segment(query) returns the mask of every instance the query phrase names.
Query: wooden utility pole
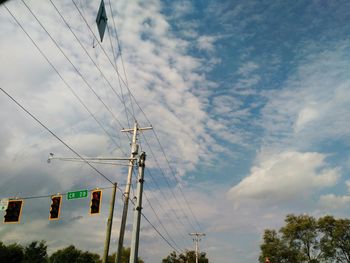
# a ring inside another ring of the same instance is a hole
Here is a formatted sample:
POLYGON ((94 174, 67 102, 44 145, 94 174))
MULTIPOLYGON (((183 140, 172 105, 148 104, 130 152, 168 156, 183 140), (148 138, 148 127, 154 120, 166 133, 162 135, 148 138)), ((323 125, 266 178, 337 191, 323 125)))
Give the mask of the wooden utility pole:
POLYGON ((137 263, 138 261, 138 251, 139 245, 140 227, 141 216, 142 204, 142 197, 143 191, 144 175, 145 163, 146 155, 143 151, 140 156, 138 168, 138 173, 137 194, 137 203, 135 207, 134 214, 133 230, 132 234, 131 245, 130 259, 129 263, 137 263))
POLYGON ((119 236, 117 253, 115 263, 121 263, 121 254, 123 246, 124 236, 127 217, 128 207, 129 201, 130 189, 132 178, 133 171, 135 160, 138 154, 138 150, 137 137, 139 131, 154 129, 151 127, 139 128, 138 124, 136 121, 133 129, 123 129, 122 132, 132 132, 133 134, 131 145, 131 154, 129 164, 128 174, 127 181, 124 194, 124 203, 121 223, 120 228, 119 236))

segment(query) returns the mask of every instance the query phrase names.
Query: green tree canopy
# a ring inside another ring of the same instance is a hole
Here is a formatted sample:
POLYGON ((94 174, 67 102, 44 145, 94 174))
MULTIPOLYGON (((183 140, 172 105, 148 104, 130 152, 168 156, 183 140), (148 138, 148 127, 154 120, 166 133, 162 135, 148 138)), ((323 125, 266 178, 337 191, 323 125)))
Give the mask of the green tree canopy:
POLYGON ((261 251, 259 258, 259 262, 264 263, 267 256, 271 263, 335 263, 350 263, 350 219, 336 219, 331 216, 327 216, 317 219, 311 216, 305 215, 286 215, 285 224, 278 232, 274 230, 266 229, 263 236, 263 242, 260 247, 261 251))
MULTIPOLYGON (((124 247, 122 248, 121 257, 121 262, 124 263, 129 263, 130 255, 130 248, 126 248, 124 247)), ((114 254, 108 256, 108 263, 114 263, 115 261, 116 253, 112 253, 114 254)), ((138 263, 144 263, 144 261, 142 259, 138 258, 138 263)))
MULTIPOLYGON (((175 251, 171 252, 167 257, 162 260, 162 263, 195 263, 196 261, 195 251, 188 251, 188 250, 184 253, 180 253, 182 254, 177 255, 175 251)), ((203 252, 199 254, 198 261, 200 263, 209 263, 209 261, 207 257, 206 258, 206 253, 203 252)))
POLYGON ((84 252, 78 249, 77 249, 72 245, 69 246, 61 250, 59 250, 54 253, 50 256, 49 261, 51 263, 99 263, 100 261, 100 257, 98 254, 94 254, 87 251, 84 252))
POLYGON ((40 244, 38 241, 34 241, 25 247, 24 252, 24 258, 23 263, 44 263, 48 262, 47 246, 45 245, 45 241, 41 241, 40 244))
POLYGON ((22 262, 22 261, 24 257, 23 248, 22 246, 15 243, 7 246, 0 242, 0 256, 1 262, 14 263, 22 262))

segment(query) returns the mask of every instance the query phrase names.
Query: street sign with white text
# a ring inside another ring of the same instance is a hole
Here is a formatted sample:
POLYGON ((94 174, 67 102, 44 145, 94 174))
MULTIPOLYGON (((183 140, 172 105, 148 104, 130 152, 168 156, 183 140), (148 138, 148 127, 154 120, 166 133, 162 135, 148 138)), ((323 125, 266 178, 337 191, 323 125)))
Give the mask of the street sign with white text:
POLYGON ((88 196, 88 190, 80 190, 78 191, 68 192, 67 195, 67 200, 79 199, 83 198, 87 198, 88 196))

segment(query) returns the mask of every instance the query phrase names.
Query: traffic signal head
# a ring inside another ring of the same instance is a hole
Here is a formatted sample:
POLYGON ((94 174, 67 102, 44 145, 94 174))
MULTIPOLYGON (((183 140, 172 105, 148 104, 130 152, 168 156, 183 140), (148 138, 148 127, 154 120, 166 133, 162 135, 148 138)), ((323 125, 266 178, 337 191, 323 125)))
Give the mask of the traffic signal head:
POLYGON ((4 217, 4 223, 19 223, 20 218, 23 204, 23 200, 9 200, 8 206, 6 210, 6 213, 4 217))
POLYGON ((52 196, 51 199, 52 203, 51 204, 49 220, 58 220, 60 215, 60 209, 62 198, 62 196, 60 195, 55 195, 57 196, 52 196))
POLYGON ((94 190, 93 192, 92 190, 91 197, 90 214, 96 214, 100 213, 101 202, 102 198, 102 190, 94 190))

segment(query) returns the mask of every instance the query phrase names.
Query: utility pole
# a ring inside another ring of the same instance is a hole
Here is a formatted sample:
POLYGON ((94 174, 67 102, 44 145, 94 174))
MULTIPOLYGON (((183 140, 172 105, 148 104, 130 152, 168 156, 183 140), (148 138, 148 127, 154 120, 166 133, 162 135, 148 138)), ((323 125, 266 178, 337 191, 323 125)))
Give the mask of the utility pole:
POLYGON ((107 263, 110 243, 111 234, 113 218, 114 209, 115 201, 115 197, 116 193, 117 183, 114 183, 112 195, 111 200, 109 215, 107 222, 107 226, 105 243, 103 256, 102 263, 107 263))
POLYGON ((140 221, 141 219, 142 201, 143 186, 144 180, 144 175, 145 163, 146 155, 143 151, 140 156, 138 168, 138 173, 137 194, 137 204, 134 211, 134 216, 133 229, 131 242, 130 263, 137 263, 138 259, 139 235, 140 237, 140 221))
POLYGON ((117 253, 115 261, 115 263, 121 263, 121 254, 123 246, 124 236, 127 217, 128 208, 129 200, 130 189, 132 178, 133 170, 135 159, 138 154, 138 150, 137 139, 138 131, 141 131, 153 129, 152 127, 139 128, 138 124, 136 121, 133 129, 123 129, 122 132, 131 132, 133 133, 131 145, 131 152, 129 164, 127 181, 124 194, 124 203, 121 223, 120 228, 119 236, 117 253))
MULTIPOLYGON (((124 236, 127 216, 131 183, 134 165, 135 161, 137 160, 138 150, 137 140, 138 132, 140 132, 153 129, 153 127, 146 127, 140 128, 135 120, 134 128, 130 129, 121 129, 122 132, 132 132, 131 154, 129 158, 124 157, 120 158, 110 157, 79 157, 81 158, 71 157, 66 158, 64 157, 54 157, 54 153, 51 153, 47 161, 49 163, 53 160, 67 161, 78 162, 93 163, 106 164, 113 164, 111 163, 106 163, 103 161, 122 161, 127 160, 129 161, 127 183, 125 188, 124 197, 124 202, 122 218, 120 228, 118 245, 117 254, 115 261, 117 263, 121 263, 121 254, 123 246, 124 236)), ((112 199, 113 203, 111 201, 110 213, 107 224, 106 238, 104 251, 103 262, 107 262, 111 232, 113 217, 115 197, 115 193, 116 183, 114 183, 114 190, 112 199)))
POLYGON ((204 233, 189 233, 190 236, 194 236, 193 240, 195 243, 195 251, 196 259, 196 263, 198 263, 199 253, 199 241, 201 241, 200 237, 202 236, 206 236, 205 235, 204 233))

